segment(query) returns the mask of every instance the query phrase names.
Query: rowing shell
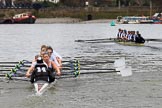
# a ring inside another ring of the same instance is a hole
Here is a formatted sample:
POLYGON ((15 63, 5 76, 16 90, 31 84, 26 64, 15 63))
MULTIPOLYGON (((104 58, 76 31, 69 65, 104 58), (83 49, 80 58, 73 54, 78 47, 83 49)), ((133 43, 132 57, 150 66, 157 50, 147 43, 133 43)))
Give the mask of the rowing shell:
POLYGON ((133 46, 144 46, 144 43, 134 43, 136 42, 127 41, 115 40, 115 42, 122 45, 133 46))
POLYGON ((40 81, 34 82, 34 86, 36 93, 36 95, 40 95, 39 96, 43 94, 47 89, 50 84, 47 82, 42 80, 40 81))

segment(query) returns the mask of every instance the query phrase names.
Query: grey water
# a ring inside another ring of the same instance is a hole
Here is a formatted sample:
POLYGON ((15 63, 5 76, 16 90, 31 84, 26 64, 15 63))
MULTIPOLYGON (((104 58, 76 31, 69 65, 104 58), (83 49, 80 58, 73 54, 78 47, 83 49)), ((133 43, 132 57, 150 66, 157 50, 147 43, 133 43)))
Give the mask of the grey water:
MULTIPOLYGON (((63 60, 72 60, 76 58, 83 61, 85 60, 94 61, 106 61, 110 60, 114 61, 122 57, 126 58, 126 65, 132 67, 133 76, 123 77, 115 73, 101 74, 80 75, 79 77, 75 78, 58 79, 55 84, 51 87, 41 96, 35 96, 33 87, 30 82, 20 81, 11 81, 8 83, 4 81, 0 81, 0 106, 3 108, 69 108, 137 108, 161 108, 162 104, 162 56, 162 42, 146 42, 144 46, 141 47, 137 46, 124 46, 113 42, 103 43, 97 43, 75 42, 75 40, 81 39, 85 40, 89 39, 93 39, 112 38, 116 37, 117 32, 119 28, 120 28, 132 31, 139 31, 144 38, 153 38, 157 39, 162 38, 162 25, 150 24, 127 24, 129 25, 120 24, 112 27, 107 23, 94 23, 90 24, 36 24, 4 25, 0 25, 0 61, 8 61, 33 60, 34 56, 40 52, 40 46, 44 44, 52 46, 56 52, 58 52, 63 58, 63 60)), ((85 65, 80 67, 96 68, 112 68, 113 64, 111 62, 106 64, 96 64, 88 66, 85 65)))

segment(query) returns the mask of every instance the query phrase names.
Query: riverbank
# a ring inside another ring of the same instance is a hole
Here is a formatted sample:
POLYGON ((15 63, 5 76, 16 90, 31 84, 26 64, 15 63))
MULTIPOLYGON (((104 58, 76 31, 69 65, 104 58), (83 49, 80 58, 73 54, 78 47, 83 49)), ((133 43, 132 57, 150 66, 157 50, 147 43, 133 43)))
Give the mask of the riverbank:
POLYGON ((110 23, 111 21, 115 21, 115 19, 98 19, 94 20, 91 20, 79 22, 84 24, 85 23, 89 24, 90 23, 110 23))
POLYGON ((102 19, 92 20, 84 21, 78 18, 70 18, 66 17, 68 18, 38 18, 35 23, 38 24, 46 24, 61 23, 109 23, 113 20, 115 19, 102 19))
POLYGON ((70 18, 66 17, 68 18, 38 18, 35 23, 38 24, 46 24, 59 23, 76 23, 81 22, 81 19, 75 18, 70 18))

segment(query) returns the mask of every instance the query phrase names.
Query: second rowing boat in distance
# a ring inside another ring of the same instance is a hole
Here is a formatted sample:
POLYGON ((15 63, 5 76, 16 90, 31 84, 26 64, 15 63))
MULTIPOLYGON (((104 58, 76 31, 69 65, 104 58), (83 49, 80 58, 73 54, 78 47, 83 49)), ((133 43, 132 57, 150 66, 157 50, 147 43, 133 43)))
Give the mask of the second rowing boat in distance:
POLYGON ((117 39, 116 38, 115 42, 121 45, 132 46, 144 46, 144 43, 137 43, 129 41, 121 41, 117 39))

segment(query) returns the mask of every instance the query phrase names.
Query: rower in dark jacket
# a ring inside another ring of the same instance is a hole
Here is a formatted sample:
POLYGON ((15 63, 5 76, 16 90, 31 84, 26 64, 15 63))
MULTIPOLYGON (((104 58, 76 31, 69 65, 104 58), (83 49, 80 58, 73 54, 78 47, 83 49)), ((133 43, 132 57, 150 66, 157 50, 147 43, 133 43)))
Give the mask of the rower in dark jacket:
POLYGON ((145 43, 145 39, 143 38, 139 32, 138 30, 136 33, 135 43, 145 43))

